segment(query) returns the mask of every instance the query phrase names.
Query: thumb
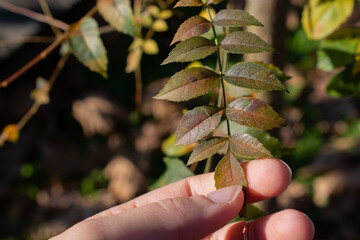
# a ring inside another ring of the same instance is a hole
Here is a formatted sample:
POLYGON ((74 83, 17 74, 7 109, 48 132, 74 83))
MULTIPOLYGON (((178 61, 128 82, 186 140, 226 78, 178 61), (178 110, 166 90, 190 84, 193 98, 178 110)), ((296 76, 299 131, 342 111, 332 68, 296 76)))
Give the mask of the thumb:
POLYGON ((84 234, 76 234, 77 238, 80 236, 85 239, 129 239, 133 240, 142 239, 200 239, 211 234, 225 225, 238 214, 244 202, 244 198, 240 186, 230 186, 202 196, 196 196, 185 198, 177 198, 167 199, 141 207, 132 210, 128 212, 101 218, 85 221, 73 227, 78 227, 75 232, 83 232, 84 234))

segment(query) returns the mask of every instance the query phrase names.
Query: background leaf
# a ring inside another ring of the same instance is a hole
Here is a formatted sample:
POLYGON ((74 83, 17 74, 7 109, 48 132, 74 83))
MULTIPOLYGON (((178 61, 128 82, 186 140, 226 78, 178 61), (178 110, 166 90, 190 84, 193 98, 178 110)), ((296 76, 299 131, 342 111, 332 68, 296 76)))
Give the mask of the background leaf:
POLYGON ((230 149, 232 153, 236 157, 239 159, 250 159, 267 158, 271 158, 273 157, 270 152, 266 149, 260 141, 248 134, 238 133, 237 134, 233 134, 230 139, 230 149))
POLYGON ((327 88, 328 93, 332 96, 334 97, 353 96, 360 96, 360 86, 359 81, 360 77, 360 73, 353 75, 353 64, 346 67, 345 70, 339 73, 334 75, 329 84, 327 88))
POLYGON ((184 101, 200 96, 209 92, 215 89, 219 85, 220 79, 220 75, 213 71, 209 69, 202 67, 191 67, 193 68, 188 68, 181 71, 172 76, 171 78, 162 90, 153 98, 160 99, 164 99, 177 102, 180 101, 184 101))
POLYGON ((277 127, 284 126, 285 122, 268 104, 258 99, 249 97, 247 98, 239 98, 230 103, 226 110, 226 115, 228 119, 242 125, 265 130, 277 127))
POLYGON ((216 188, 218 189, 230 186, 236 185, 247 186, 247 182, 244 171, 243 170, 240 164, 236 158, 228 151, 221 161, 218 164, 215 170, 215 176, 214 174, 215 184, 216 188))
POLYGON ((244 63, 240 63, 235 65, 225 73, 224 79, 231 84, 236 86, 248 88, 256 90, 262 90, 269 91, 274 90, 287 91, 287 89, 273 73, 266 68, 260 65, 250 62, 246 62, 244 63))
POLYGON ((228 141, 228 138, 216 138, 209 140, 201 143, 195 148, 190 157, 187 163, 187 165, 193 164, 194 163, 208 158, 212 156, 222 149, 228 141))
POLYGON ((201 0, 179 0, 174 7, 174 8, 181 7, 195 7, 202 6, 203 4, 201 0))
POLYGON ((92 18, 86 18, 79 23, 76 23, 70 27, 69 44, 73 53, 77 58, 77 59, 91 70, 97 72, 106 78, 107 76, 107 66, 108 62, 106 50, 100 38, 97 22, 92 18))
POLYGON ((354 5, 354 0, 335 0, 329 1, 309 0, 309 3, 304 7, 302 15, 302 25, 309 39, 321 39, 326 37, 332 33, 338 28, 349 18, 353 11, 354 5))
POLYGON ((153 183, 149 188, 150 191, 161 187, 166 185, 183 179, 194 175, 185 165, 182 160, 181 160, 177 158, 169 158, 167 157, 163 159, 163 160, 166 165, 166 171, 160 176, 158 180, 153 183))
POLYGON ((193 16, 185 21, 185 22, 181 24, 176 33, 170 45, 173 45, 175 42, 182 41, 194 36, 200 36, 205 33, 209 31, 211 28, 211 24, 208 20, 203 17, 199 16, 193 16))
POLYGON ((240 54, 255 53, 266 52, 270 52, 274 51, 274 49, 256 35, 252 33, 248 32, 238 31, 230 34, 223 39, 221 43, 220 48, 228 52, 233 53, 240 54))
POLYGON ((213 24, 218 26, 222 26, 227 27, 225 26, 232 27, 241 27, 253 25, 258 26, 263 26, 257 19, 248 13, 242 10, 228 9, 223 9, 216 14, 213 20, 213 24))
POLYGON ((188 39, 180 43, 171 51, 169 55, 164 61, 161 65, 163 65, 174 62, 187 62, 202 59, 209 55, 210 55, 215 52, 217 48, 215 44, 211 41, 205 38, 197 36, 188 39))
POLYGON ((191 152, 197 145, 197 143, 194 143, 186 146, 180 145, 175 145, 175 141, 176 135, 173 133, 166 139, 162 142, 161 148, 163 152, 166 156, 173 157, 180 157, 185 155, 191 152))
POLYGON ((97 0, 97 4, 99 12, 108 23, 114 27, 117 31, 134 36, 139 34, 139 30, 135 22, 133 14, 131 7, 131 4, 129 0, 97 0))
POLYGON ((222 108, 211 106, 201 106, 195 108, 187 113, 187 114, 183 116, 177 128, 176 133, 176 144, 187 145, 191 144, 201 139, 211 133, 218 125, 221 119, 221 113, 222 108))

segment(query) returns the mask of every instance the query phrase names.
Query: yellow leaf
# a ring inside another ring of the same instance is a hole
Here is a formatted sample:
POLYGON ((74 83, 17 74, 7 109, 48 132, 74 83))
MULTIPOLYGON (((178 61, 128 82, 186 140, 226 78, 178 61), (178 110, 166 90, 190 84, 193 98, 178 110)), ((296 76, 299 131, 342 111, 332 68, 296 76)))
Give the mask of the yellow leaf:
POLYGON ((150 13, 154 18, 157 18, 160 12, 160 10, 157 6, 153 5, 151 5, 147 7, 145 11, 150 13))
POLYGON ((168 30, 168 26, 166 22, 164 20, 160 19, 159 19, 155 21, 152 26, 153 30, 157 32, 164 32, 168 30))
POLYGON ((163 141, 161 148, 163 152, 164 153, 168 156, 175 157, 179 157, 191 152, 197 145, 197 143, 189 144, 191 145, 186 146, 178 145, 180 146, 175 145, 175 140, 176 136, 177 135, 173 134, 163 141))
POLYGON ((15 143, 18 141, 19 137, 19 132, 16 124, 8 124, 3 130, 3 134, 6 136, 6 140, 10 142, 15 143))
POLYGON ((152 39, 148 39, 146 40, 145 40, 142 46, 142 48, 144 52, 145 53, 149 55, 154 55, 158 53, 159 51, 158 45, 157 45, 156 41, 155 41, 152 39))
POLYGON ((126 70, 125 68, 126 73, 130 73, 134 71, 139 67, 142 55, 142 51, 139 47, 132 50, 131 50, 127 58, 127 63, 126 70))
POLYGON ((153 21, 152 17, 148 15, 142 15, 141 18, 141 25, 144 27, 148 28, 152 25, 153 21))
MULTIPOLYGON (((209 13, 206 8, 203 8, 200 13, 199 16, 203 17, 209 21, 211 21, 211 19, 209 13)), ((215 10, 212 8, 210 8, 210 13, 212 18, 214 18, 214 17, 216 14, 215 10)))
POLYGON ((173 16, 173 12, 171 10, 165 9, 167 10, 163 10, 159 13, 158 18, 165 20, 171 18, 173 16))
POLYGON ((199 61, 194 61, 190 63, 186 68, 201 67, 204 65, 199 61))

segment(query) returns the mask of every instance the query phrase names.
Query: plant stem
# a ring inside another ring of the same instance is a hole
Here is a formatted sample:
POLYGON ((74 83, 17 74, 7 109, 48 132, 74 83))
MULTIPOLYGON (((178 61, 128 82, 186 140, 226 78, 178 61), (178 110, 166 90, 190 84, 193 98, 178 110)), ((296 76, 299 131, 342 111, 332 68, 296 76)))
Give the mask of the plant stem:
POLYGON ((46 1, 47 0, 38 0, 39 3, 46 17, 47 17, 48 23, 50 26, 55 35, 58 36, 62 34, 62 32, 56 27, 55 26, 54 19, 52 15, 49 7, 46 1))
POLYGON ((36 36, 32 36, 30 37, 21 37, 14 39, 12 39, 0 40, 0 47, 4 47, 15 44, 24 43, 50 43, 54 41, 55 39, 55 37, 50 37, 36 36))
POLYGON ((140 64, 135 70, 135 85, 136 89, 135 96, 135 101, 136 107, 139 111, 140 109, 140 108, 142 100, 142 87, 143 89, 142 82, 142 77, 140 64))
MULTIPOLYGON (((222 91, 223 99, 223 104, 224 110, 227 106, 226 96, 224 80, 223 76, 223 72, 224 70, 222 65, 221 56, 220 50, 218 37, 216 33, 215 27, 213 23, 213 21, 210 10, 210 9, 207 3, 206 6, 210 18, 212 30, 214 35, 215 41, 216 46, 217 44, 217 56, 220 72, 220 78, 222 91)), ((227 131, 228 137, 231 137, 230 123, 228 118, 226 118, 227 126, 227 131)))
POLYGON ((207 173, 209 173, 210 172, 213 158, 213 156, 212 156, 208 158, 206 162, 206 164, 204 170, 204 174, 207 173))
POLYGON ((28 17, 34 20, 45 23, 50 24, 54 24, 54 26, 65 31, 68 29, 69 25, 61 21, 39 13, 33 11, 28 9, 17 6, 5 1, 0 1, 0 8, 2 8, 13 13, 28 17))

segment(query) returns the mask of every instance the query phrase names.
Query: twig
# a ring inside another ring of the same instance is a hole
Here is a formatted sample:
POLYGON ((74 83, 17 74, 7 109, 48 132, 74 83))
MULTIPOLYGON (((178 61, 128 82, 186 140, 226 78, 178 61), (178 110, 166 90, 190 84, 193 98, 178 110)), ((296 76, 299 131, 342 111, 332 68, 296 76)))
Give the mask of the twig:
POLYGON ((55 35, 58 36, 62 34, 60 30, 59 29, 55 27, 54 19, 52 15, 49 7, 46 1, 47 0, 38 0, 39 3, 44 13, 47 17, 48 23, 50 26, 55 35))
POLYGON ((65 31, 68 29, 69 25, 61 21, 44 15, 33 11, 28 9, 17 6, 5 1, 0 1, 0 8, 2 8, 13 13, 15 13, 35 20, 41 22, 49 24, 50 23, 54 24, 57 27, 65 31))
POLYGON ((0 47, 4 47, 15 44, 24 43, 50 43, 54 41, 55 39, 54 37, 38 36, 32 36, 28 37, 21 37, 14 39, 12 39, 0 40, 0 47))

